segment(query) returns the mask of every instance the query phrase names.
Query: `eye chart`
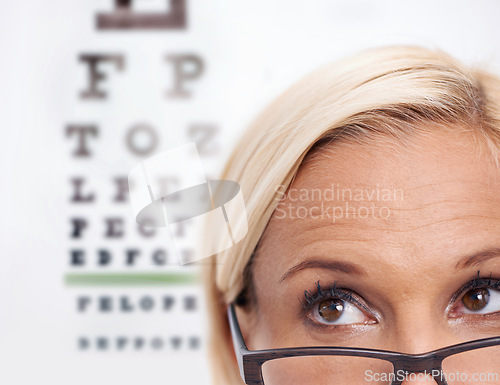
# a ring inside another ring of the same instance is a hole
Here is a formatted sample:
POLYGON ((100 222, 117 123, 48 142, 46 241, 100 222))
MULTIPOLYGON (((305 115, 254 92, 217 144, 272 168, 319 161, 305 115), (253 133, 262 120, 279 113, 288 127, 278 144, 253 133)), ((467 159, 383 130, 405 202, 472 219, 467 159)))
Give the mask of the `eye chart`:
MULTIPOLYGON (((137 223, 131 209, 127 176, 135 165, 167 149, 195 142, 207 179, 216 179, 222 160, 221 150, 237 132, 221 135, 224 115, 220 97, 227 98, 221 91, 216 98, 213 92, 215 80, 225 69, 216 64, 223 52, 217 45, 218 35, 203 34, 193 23, 197 12, 186 0, 136 1, 106 1, 76 2, 74 7, 47 7, 44 11, 59 27, 51 39, 58 39, 47 63, 36 63, 50 93, 36 99, 45 106, 43 114, 51 115, 50 140, 45 137, 38 147, 45 165, 35 174, 36 164, 28 167, 42 198, 32 205, 42 210, 40 219, 27 224, 39 236, 40 248, 33 242, 26 242, 31 254, 44 261, 39 275, 32 271, 35 280, 25 284, 40 315, 24 310, 24 318, 14 316, 15 304, 5 321, 12 331, 6 338, 11 351, 5 353, 15 365, 20 379, 50 378, 53 383, 155 383, 210 384, 205 348, 206 318, 197 266, 179 266, 177 252, 187 259, 192 252, 193 245, 183 225, 170 225, 170 231, 137 223), (32 371, 21 372, 21 355, 31 362, 32 371), (185 241, 182 248, 175 251, 172 236, 185 241), (47 285, 45 269, 50 271, 52 281, 47 285), (45 362, 37 366, 37 355, 45 362), (49 366, 43 358, 50 355, 49 366)), ((178 181, 169 175, 162 175, 161 184, 174 187, 178 181)), ((176 173, 191 172, 182 164, 178 164, 176 173)))
MULTIPOLYGON (((188 142, 195 142, 207 173, 216 172, 213 165, 220 153, 218 140, 220 121, 196 102, 198 92, 209 79, 208 53, 194 45, 185 44, 183 37, 189 30, 189 11, 186 0, 172 0, 141 9, 138 1, 111 1, 107 9, 96 11, 92 18, 95 36, 87 46, 79 51, 74 64, 79 83, 74 112, 62 131, 68 147, 68 161, 72 161, 78 169, 68 178, 69 196, 69 244, 64 282, 72 299, 74 335, 67 349, 84 360, 99 357, 138 363, 142 360, 158 362, 167 370, 165 378, 186 383, 209 383, 204 344, 204 319, 201 291, 196 266, 178 266, 176 252, 189 255, 194 250, 188 241, 181 250, 174 250, 169 234, 162 229, 136 223, 130 209, 127 175, 132 165, 156 154, 161 149, 188 142), (196 362, 196 370, 192 370, 192 362, 196 362)), ((186 228, 180 225, 169 228, 177 238, 187 238, 186 228)), ((162 184, 178 184, 174 176, 162 175, 162 184)), ((159 381, 158 374, 150 373, 152 381, 159 381)))

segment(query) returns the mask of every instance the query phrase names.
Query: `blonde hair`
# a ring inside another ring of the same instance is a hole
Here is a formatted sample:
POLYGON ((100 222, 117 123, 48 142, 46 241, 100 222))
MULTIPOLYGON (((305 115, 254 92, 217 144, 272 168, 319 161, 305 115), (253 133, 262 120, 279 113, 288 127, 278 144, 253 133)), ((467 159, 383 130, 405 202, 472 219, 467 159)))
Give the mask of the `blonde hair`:
POLYGON ((500 146, 500 79, 477 69, 467 68, 443 52, 412 46, 395 46, 368 50, 347 59, 323 67, 306 76, 281 95, 259 115, 234 150, 220 178, 237 181, 241 186, 245 201, 248 220, 248 232, 245 238, 231 248, 214 256, 204 272, 206 297, 210 320, 209 350, 213 369, 214 384, 221 385, 243 384, 235 360, 226 313, 227 306, 250 284, 248 277, 251 258, 278 202, 277 186, 289 187, 302 162, 313 146, 342 139, 370 140, 381 134, 402 138, 404 133, 427 129, 421 123, 435 123, 445 128, 461 129, 476 132, 475 138, 497 154, 500 146))

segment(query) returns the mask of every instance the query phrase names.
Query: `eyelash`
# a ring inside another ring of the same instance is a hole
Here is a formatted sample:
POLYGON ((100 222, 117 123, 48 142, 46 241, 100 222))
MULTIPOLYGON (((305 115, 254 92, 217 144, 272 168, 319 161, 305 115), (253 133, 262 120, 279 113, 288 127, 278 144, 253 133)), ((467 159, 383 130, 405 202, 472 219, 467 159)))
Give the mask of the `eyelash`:
MULTIPOLYGON (((304 316, 310 312, 323 299, 335 298, 350 302, 351 303, 356 305, 370 314, 374 315, 357 297, 354 291, 349 289, 338 288, 336 281, 325 289, 321 287, 319 281, 317 281, 315 289, 310 291, 306 290, 304 292, 304 300, 300 301, 302 308, 302 316, 304 316)), ((491 288, 496 290, 500 290, 500 280, 492 277, 491 272, 488 277, 480 277, 480 271, 478 271, 477 276, 459 289, 453 296, 450 303, 454 304, 461 299, 462 295, 466 293, 471 289, 482 288, 491 288)))

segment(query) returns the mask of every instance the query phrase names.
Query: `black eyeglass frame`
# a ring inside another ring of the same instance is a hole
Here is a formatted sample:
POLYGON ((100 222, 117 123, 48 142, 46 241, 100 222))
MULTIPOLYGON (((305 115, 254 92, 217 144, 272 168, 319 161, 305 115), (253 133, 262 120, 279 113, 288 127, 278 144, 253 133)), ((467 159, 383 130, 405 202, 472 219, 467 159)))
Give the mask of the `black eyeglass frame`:
MULTIPOLYGON (((320 356, 325 355, 350 356, 381 359, 392 363, 394 370, 394 379, 390 385, 402 385, 396 374, 402 371, 408 374, 425 372, 430 374, 435 373, 442 373, 442 363, 445 358, 457 354, 476 349, 500 345, 500 336, 481 339, 449 346, 421 354, 408 354, 391 351, 348 347, 331 347, 327 346, 313 347, 287 348, 259 350, 252 351, 247 348, 236 316, 234 304, 230 304, 227 310, 232 339, 241 377, 246 385, 265 385, 262 375, 262 365, 268 361, 281 358, 301 356, 320 356)), ((440 375, 432 376, 438 385, 448 385, 445 379, 440 375)))

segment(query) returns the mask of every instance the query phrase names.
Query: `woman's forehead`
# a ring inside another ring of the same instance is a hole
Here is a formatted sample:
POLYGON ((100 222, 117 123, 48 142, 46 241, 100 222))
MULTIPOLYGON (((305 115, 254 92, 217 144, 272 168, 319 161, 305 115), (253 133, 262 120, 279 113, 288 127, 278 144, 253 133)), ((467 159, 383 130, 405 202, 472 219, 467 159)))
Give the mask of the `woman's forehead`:
POLYGON ((406 150, 399 145, 388 141, 371 146, 365 144, 333 145, 326 156, 316 156, 301 166, 296 178, 283 197, 272 217, 261 243, 260 252, 269 250, 280 255, 299 256, 311 252, 320 253, 332 248, 339 250, 367 250, 375 254, 394 255, 394 262, 407 263, 401 260, 402 255, 412 255, 415 260, 420 255, 458 257, 468 251, 472 253, 487 246, 495 247, 500 246, 500 188, 500 172, 492 159, 485 154, 479 157, 470 135, 446 133, 413 138, 414 146, 406 150))

